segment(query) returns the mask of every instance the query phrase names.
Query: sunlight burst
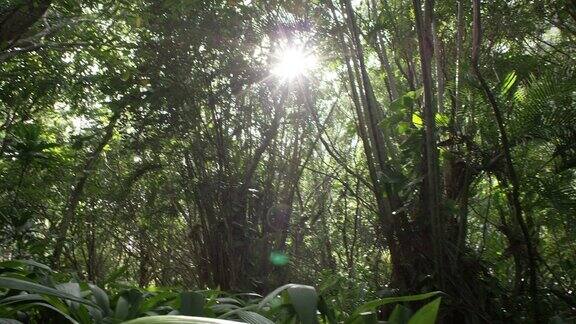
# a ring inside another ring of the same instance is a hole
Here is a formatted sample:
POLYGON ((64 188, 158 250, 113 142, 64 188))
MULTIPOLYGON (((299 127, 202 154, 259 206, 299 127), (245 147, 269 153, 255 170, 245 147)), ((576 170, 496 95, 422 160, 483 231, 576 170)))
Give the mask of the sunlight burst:
POLYGON ((272 68, 271 73, 284 80, 291 80, 297 77, 302 76, 311 71, 316 67, 318 62, 317 58, 313 53, 305 51, 303 47, 285 47, 277 52, 274 56, 277 61, 272 68))

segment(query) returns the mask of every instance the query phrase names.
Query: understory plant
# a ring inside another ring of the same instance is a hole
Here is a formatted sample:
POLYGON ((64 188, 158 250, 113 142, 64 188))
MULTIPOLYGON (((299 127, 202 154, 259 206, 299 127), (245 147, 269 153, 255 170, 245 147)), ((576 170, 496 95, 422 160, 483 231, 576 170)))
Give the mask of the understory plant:
POLYGON ((254 293, 233 293, 217 290, 180 291, 172 289, 126 287, 106 290, 93 284, 73 279, 68 275, 56 272, 47 266, 30 260, 15 260, 0 262, 0 323, 128 323, 132 324, 149 323, 226 323, 232 321, 256 324, 283 323, 343 323, 347 324, 362 323, 378 323, 384 315, 379 310, 382 306, 396 304, 387 317, 387 323, 435 323, 441 299, 440 292, 431 292, 418 295, 381 298, 367 302, 348 312, 336 309, 331 301, 313 287, 299 284, 288 284, 280 287, 265 296, 254 293), (414 312, 407 303, 424 301, 435 298, 414 312))

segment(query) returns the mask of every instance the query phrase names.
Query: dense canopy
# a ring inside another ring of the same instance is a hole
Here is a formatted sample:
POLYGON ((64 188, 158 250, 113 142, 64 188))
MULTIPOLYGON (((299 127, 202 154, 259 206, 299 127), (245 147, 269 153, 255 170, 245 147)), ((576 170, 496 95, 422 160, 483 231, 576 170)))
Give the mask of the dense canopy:
MULTIPOLYGON (((116 323, 133 318, 134 323, 161 323, 169 317, 145 318, 154 315, 191 315, 263 323, 374 323, 385 320, 395 323, 491 323, 568 323, 576 318, 576 1, 572 0, 465 0, 120 0, 2 0, 0 8, 0 317, 27 323, 116 323)), ((202 323, 200 318, 173 317, 174 322, 202 323)))

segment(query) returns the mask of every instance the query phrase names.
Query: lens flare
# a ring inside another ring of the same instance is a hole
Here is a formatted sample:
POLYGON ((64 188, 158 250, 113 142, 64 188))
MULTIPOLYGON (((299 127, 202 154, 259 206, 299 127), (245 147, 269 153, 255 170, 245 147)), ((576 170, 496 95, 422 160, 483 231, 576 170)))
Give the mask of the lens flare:
POLYGON ((270 71, 278 77, 285 80, 291 80, 297 77, 305 75, 314 69, 317 65, 318 61, 315 55, 310 52, 306 52, 303 48, 295 47, 287 47, 279 50, 274 56, 277 60, 270 71))

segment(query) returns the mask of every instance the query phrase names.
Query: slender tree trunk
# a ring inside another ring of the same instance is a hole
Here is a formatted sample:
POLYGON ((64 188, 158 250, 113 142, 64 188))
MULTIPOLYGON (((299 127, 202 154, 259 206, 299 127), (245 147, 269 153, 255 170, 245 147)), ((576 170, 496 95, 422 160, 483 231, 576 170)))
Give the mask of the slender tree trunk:
POLYGON ((460 110, 461 104, 460 96, 461 74, 462 55, 463 49, 464 20, 464 12, 462 2, 464 0, 457 0, 457 27, 456 42, 455 75, 454 104, 454 108, 452 112, 451 123, 451 128, 454 129, 457 123, 455 119, 457 114, 460 110))
POLYGON ((98 145, 89 156, 85 162, 81 173, 77 179, 69 196, 60 223, 55 226, 56 230, 56 241, 51 259, 52 266, 56 267, 58 265, 70 227, 74 222, 76 214, 76 210, 80 202, 83 191, 87 181, 91 173, 94 169, 99 158, 104 148, 112 138, 116 124, 120 118, 127 104, 122 103, 120 107, 117 107, 105 128, 105 133, 98 145))
POLYGON ((385 183, 382 179, 382 175, 391 173, 393 159, 389 159, 387 149, 393 146, 386 144, 385 135, 379 124, 383 118, 382 114, 377 105, 365 64, 363 51, 359 36, 359 31, 352 6, 349 0, 343 0, 342 5, 346 13, 347 25, 351 35, 351 52, 352 64, 347 63, 347 67, 353 95, 357 95, 358 100, 353 97, 362 136, 365 134, 366 140, 363 139, 364 148, 369 164, 374 166, 373 170, 369 169, 374 188, 379 214, 380 227, 391 253, 394 281, 397 286, 405 288, 408 281, 404 270, 402 252, 398 242, 399 231, 398 224, 405 219, 404 213, 393 214, 401 205, 400 199, 390 183, 385 183), (354 83, 355 79, 360 94, 355 93, 354 83), (365 128, 361 128, 364 121, 365 128), (372 164, 369 163, 372 156, 372 164))
MULTIPOLYGON (((365 102, 365 120, 367 125, 368 135, 372 142, 371 146, 374 152, 379 171, 385 174, 390 174, 392 169, 391 166, 393 162, 389 155, 389 149, 392 150, 392 146, 389 142, 389 138, 383 132, 384 130, 378 125, 383 119, 382 112, 380 111, 374 95, 370 79, 367 72, 362 46, 359 35, 359 29, 357 25, 355 15, 350 0, 345 0, 343 5, 345 9, 349 25, 349 29, 352 36, 352 46, 355 51, 359 71, 360 81, 364 92, 365 102)), ((389 224, 392 224, 392 212, 399 207, 399 199, 388 183, 383 186, 387 196, 384 200, 385 212, 384 216, 389 224)), ((377 180, 381 183, 381 178, 377 180)))
POLYGON ((87 267, 88 281, 93 282, 93 283, 97 281, 99 273, 98 259, 97 246, 95 217, 94 213, 90 213, 87 224, 88 228, 88 231, 86 239, 87 251, 87 267))
POLYGON ((432 25, 432 33, 434 46, 435 58, 435 73, 436 81, 437 101, 436 99, 437 110, 440 114, 444 112, 444 102, 445 82, 444 67, 443 46, 442 41, 439 35, 437 27, 437 22, 434 18, 432 25))
POLYGON ((431 222, 432 246, 434 253, 434 262, 436 274, 439 278, 440 287, 444 287, 443 270, 443 251, 442 246, 444 242, 444 233, 440 209, 440 182, 437 140, 435 118, 436 111, 434 102, 432 72, 431 68, 433 52, 433 38, 432 34, 434 14, 433 13, 434 1, 430 0, 425 0, 424 12, 422 17, 422 6, 420 0, 413 0, 413 3, 416 16, 416 28, 419 38, 419 46, 424 92, 423 114, 425 126, 425 156, 426 174, 424 195, 426 204, 426 210, 431 222))
MULTIPOLYGON (((355 279, 355 274, 356 246, 358 239, 358 231, 360 223, 361 209, 359 198, 360 194, 360 182, 356 180, 356 189, 355 206, 353 224, 353 228, 352 237, 349 250, 349 254, 347 258, 347 264, 348 274, 351 279, 355 279)), ((349 229, 345 228, 342 230, 346 231, 349 229)), ((347 208, 347 204, 345 204, 345 208, 347 208)))
MULTIPOLYGON (((396 100, 399 96, 398 88, 397 83, 395 76, 390 64, 384 41, 382 37, 377 30, 372 43, 380 61, 383 70, 384 70, 386 77, 386 83, 389 89, 389 93, 390 101, 396 100)), ((371 0, 372 8, 372 20, 377 21, 378 15, 377 4, 375 0, 371 0)))
POLYGON ((377 33, 376 45, 377 55, 386 74, 386 79, 388 87, 390 92, 389 95, 390 101, 393 101, 399 98, 398 84, 390 63, 382 37, 377 33))
POLYGON ((532 236, 524 218, 520 198, 520 184, 512 159, 510 145, 504 123, 503 116, 497 101, 480 71, 479 60, 481 44, 481 15, 480 0, 473 0, 473 38, 472 61, 473 70, 480 83, 491 106, 496 120, 497 127, 499 132, 502 148, 504 153, 507 175, 510 181, 511 190, 512 210, 515 219, 520 227, 527 249, 529 269, 530 292, 533 308, 533 318, 536 323, 544 323, 540 309, 540 304, 538 286, 537 253, 536 247, 533 243, 532 236))

